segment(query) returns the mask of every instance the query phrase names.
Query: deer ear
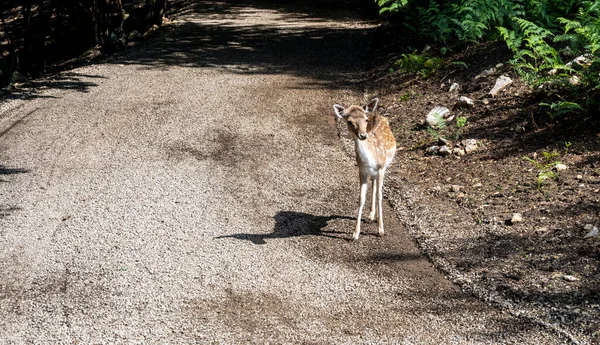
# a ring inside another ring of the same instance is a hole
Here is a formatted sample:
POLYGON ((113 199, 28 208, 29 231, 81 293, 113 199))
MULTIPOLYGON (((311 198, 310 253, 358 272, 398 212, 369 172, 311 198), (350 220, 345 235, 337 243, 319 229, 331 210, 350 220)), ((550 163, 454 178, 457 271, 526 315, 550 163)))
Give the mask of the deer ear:
POLYGON ((362 108, 368 113, 373 112, 376 110, 379 100, 378 98, 374 98, 367 104, 362 108))
POLYGON ((334 104, 333 107, 335 115, 339 118, 343 118, 344 116, 344 110, 345 110, 343 106, 336 104, 334 104))

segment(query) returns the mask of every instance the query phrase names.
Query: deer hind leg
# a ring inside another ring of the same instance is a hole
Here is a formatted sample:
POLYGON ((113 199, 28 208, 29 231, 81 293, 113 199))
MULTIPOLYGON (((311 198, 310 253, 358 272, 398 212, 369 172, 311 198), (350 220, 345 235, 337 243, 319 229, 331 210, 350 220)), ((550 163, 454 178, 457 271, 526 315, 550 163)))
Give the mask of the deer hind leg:
POLYGON ((366 196, 368 184, 368 175, 361 172, 360 177, 360 190, 359 207, 356 226, 355 231, 353 235, 353 240, 357 240, 359 237, 363 210, 366 199, 366 196))
POLYGON ((378 216, 378 232, 379 236, 383 236, 384 234, 383 214, 382 199, 382 189, 385 172, 384 168, 383 170, 380 170, 377 176, 377 200, 378 208, 377 206, 378 216))
POLYGON ((378 182, 376 177, 372 177, 372 197, 371 210, 369 216, 369 220, 373 221, 376 219, 377 213, 377 206, 376 201, 377 201, 376 197, 377 193, 377 186, 378 182))

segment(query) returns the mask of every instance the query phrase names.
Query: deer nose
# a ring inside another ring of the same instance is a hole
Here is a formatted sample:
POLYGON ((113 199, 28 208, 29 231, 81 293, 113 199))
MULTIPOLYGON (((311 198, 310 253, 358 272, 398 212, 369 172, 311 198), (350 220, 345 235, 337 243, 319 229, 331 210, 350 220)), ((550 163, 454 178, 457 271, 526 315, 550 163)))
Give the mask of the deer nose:
POLYGON ((365 140, 367 137, 367 133, 360 133, 359 132, 358 137, 360 140, 365 140))

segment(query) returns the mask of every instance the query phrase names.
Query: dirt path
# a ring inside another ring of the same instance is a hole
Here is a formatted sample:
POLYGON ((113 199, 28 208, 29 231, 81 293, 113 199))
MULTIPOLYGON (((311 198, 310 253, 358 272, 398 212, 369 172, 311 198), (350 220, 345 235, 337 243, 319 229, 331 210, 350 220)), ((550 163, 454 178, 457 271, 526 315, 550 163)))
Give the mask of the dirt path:
POLYGON ((5 104, 0 123, 0 344, 231 344, 235 343, 310 344, 561 344, 565 342, 548 331, 496 310, 465 294, 439 274, 413 245, 401 222, 385 209, 387 237, 377 238, 375 224, 366 224, 360 242, 349 243, 356 205, 357 175, 353 160, 342 150, 331 115, 331 104, 359 102, 362 96, 355 75, 362 63, 371 25, 356 18, 351 12, 278 7, 259 2, 249 5, 206 3, 193 9, 167 35, 107 62, 75 70, 37 85, 48 89, 29 100, 5 104))

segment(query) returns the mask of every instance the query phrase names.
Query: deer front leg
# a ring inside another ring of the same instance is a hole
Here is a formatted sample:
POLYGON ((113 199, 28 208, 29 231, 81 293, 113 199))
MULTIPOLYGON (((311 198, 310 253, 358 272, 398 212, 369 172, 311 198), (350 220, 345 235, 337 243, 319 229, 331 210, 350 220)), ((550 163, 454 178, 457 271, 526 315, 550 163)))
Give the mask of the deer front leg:
POLYGON ((379 236, 383 236, 384 234, 384 230, 382 204, 382 189, 385 171, 382 169, 379 173, 377 177, 378 182, 377 185, 377 190, 378 212, 378 232, 379 236))
POLYGON ((369 220, 374 221, 376 218, 377 207, 376 200, 377 184, 377 179, 376 177, 372 177, 372 197, 371 210, 369 216, 369 220))
POLYGON ((359 207, 356 226, 355 231, 353 235, 353 240, 358 240, 360 233, 360 229, 362 217, 363 208, 366 200, 366 196, 368 184, 368 175, 361 172, 360 177, 360 188, 359 207))

